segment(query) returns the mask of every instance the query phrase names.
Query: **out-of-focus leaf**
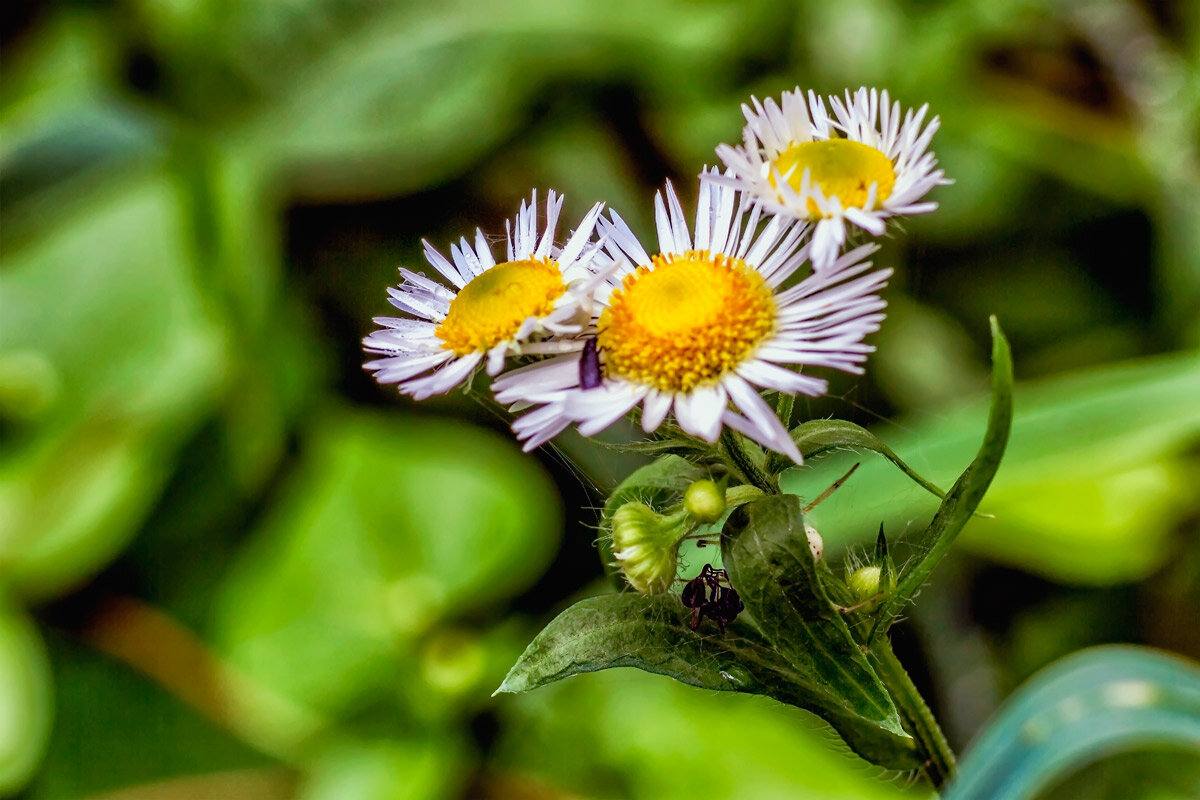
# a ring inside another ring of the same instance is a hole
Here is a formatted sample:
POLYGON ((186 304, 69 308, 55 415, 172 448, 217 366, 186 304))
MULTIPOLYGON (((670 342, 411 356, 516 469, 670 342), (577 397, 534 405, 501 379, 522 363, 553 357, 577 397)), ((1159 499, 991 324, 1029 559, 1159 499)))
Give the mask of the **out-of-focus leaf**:
POLYGON ((1200 757, 1194 752, 1172 748, 1168 746, 1117 754, 1085 766, 1076 773, 1064 778, 1051 788, 1034 795, 1038 800, 1153 800, 1193 800, 1200 795, 1200 757))
MULTIPOLYGON (((44 765, 27 792, 32 800, 71 800, 161 780, 219 771, 266 767, 277 763, 235 739, 148 679, 114 660, 62 638, 49 639, 56 690, 56 721, 44 765)), ((218 684, 192 687, 196 691, 207 691, 220 698, 218 684)), ((143 643, 151 651, 152 643, 143 643)))
MULTIPOLYGON (((1191 469, 1175 456, 1200 438, 1200 356, 1187 352, 1120 364, 1019 386, 1011 440, 1002 466, 979 511, 996 518, 975 517, 965 528, 958 545, 1061 580, 1095 584, 1141 578, 1162 561, 1169 528, 1197 505, 1191 469)), ((868 462, 831 499, 812 512, 811 518, 828 542, 870 541, 882 521, 889 532, 903 533, 934 511, 927 495, 885 465, 868 462)), ((923 422, 902 424, 882 437, 913 466, 940 486, 948 484, 976 445, 982 432, 985 407, 973 402, 923 422)), ((784 489, 812 497, 849 466, 850 457, 836 454, 816 463, 822 468, 793 470, 784 475, 784 489)))
POLYGON ((87 204, 20 248, 5 251, 0 274, 0 350, 32 354, 52 369, 58 389, 54 400, 18 433, 0 456, 0 564, 19 592, 41 597, 54 594, 95 570, 123 546, 159 492, 173 453, 215 401, 224 383, 225 339, 196 283, 194 254, 189 250, 177 194, 165 176, 150 172, 92 194, 87 204))
POLYGON ((1020 689, 973 744, 962 762, 959 774, 945 793, 944 800, 1023 800, 1084 764, 1117 751, 1159 746, 1185 749, 1200 758, 1200 670, 1193 663, 1144 648, 1108 646, 1085 651, 1058 662, 1020 689))
POLYGON ((994 316, 991 322, 993 341, 993 375, 992 397, 987 430, 977 455, 946 495, 929 525, 912 543, 918 552, 900 572, 896 589, 885 597, 877 614, 877 630, 885 631, 892 619, 916 594, 976 511, 999 468, 1007 445, 1012 424, 1013 406, 1013 368, 1009 346, 994 316))
POLYGON ((276 505, 240 556, 218 598, 214 633, 219 647, 233 663, 265 683, 322 710, 336 710, 373 688, 392 684, 397 662, 411 640, 444 613, 460 612, 505 597, 534 579, 549 558, 559 523, 555 502, 546 477, 510 443, 478 429, 432 420, 396 420, 340 411, 319 415, 305 444, 300 466, 276 505))
POLYGON ((383 740, 342 743, 315 759, 296 797, 300 800, 436 800, 458 796, 467 777, 462 767, 464 745, 447 736, 432 736, 425 739, 412 741, 383 740))
POLYGON ((207 13, 164 14, 152 8, 148 14, 165 48, 174 50, 185 67, 177 78, 202 114, 222 111, 232 95, 240 95, 238 140, 251 152, 287 171, 291 185, 307 195, 326 197, 411 191, 467 170, 511 135, 530 105, 552 80, 617 78, 642 82, 646 90, 670 99, 700 74, 716 78, 761 17, 743 6, 698 6, 673 0, 608 4, 537 2, 448 2, 434 8, 420 5, 337 4, 319 1, 302 3, 303 13, 273 4, 246 4, 207 13), (235 91, 212 92, 218 78, 233 78, 235 91))
POLYGON ((624 797, 633 800, 733 800, 737 798, 876 800, 929 797, 928 791, 878 779, 872 769, 838 745, 827 729, 818 730, 771 701, 727 692, 703 691, 634 670, 611 670, 556 683, 506 700, 498 708, 505 722, 493 759, 500 769, 526 772, 567 796, 624 797))
POLYGON ((915 766, 913 739, 905 733, 895 706, 844 619, 827 595, 806 535, 799 497, 774 495, 755 500, 732 514, 723 529, 721 540, 722 558, 731 580, 769 644, 792 666, 795 695, 804 698, 803 705, 817 712, 837 729, 854 750, 872 762, 899 769, 915 766))
POLYGON ((30 779, 40 764, 50 736, 53 716, 53 701, 49 666, 41 640, 29 619, 5 598, 0 601, 0 793, 9 796, 17 793, 30 779))

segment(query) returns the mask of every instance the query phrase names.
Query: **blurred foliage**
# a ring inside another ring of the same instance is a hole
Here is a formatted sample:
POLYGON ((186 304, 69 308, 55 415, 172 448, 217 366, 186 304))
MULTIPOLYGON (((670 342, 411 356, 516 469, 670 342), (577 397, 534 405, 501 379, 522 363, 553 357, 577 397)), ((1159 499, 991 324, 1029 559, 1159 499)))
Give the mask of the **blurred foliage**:
MULTIPOLYGON (((1200 655, 1194 632, 1198 556, 1197 347, 1200 342, 1200 11, 1191 3, 856 0, 841 2, 481 2, 474 1, 18 2, 5 13, 0 111, 0 630, 0 792, 29 784, 29 797, 447 797, 900 796, 789 711, 749 697, 716 697, 625 671, 583 678, 496 706, 486 698, 533 629, 601 570, 591 544, 597 499, 580 482, 616 485, 629 466, 566 436, 562 445, 590 479, 555 450, 543 455, 567 501, 565 526, 548 477, 459 397, 416 408, 369 384, 357 348, 400 262, 419 266, 419 237, 441 243, 478 224, 494 232, 531 186, 559 188, 577 212, 603 199, 646 232, 651 191, 668 176, 687 193, 715 143, 739 136, 738 103, 800 84, 825 91, 878 83, 907 103, 929 102, 944 124, 933 145, 955 185, 940 191, 941 211, 915 220, 881 255, 898 273, 869 374, 803 410, 893 421, 873 429, 920 473, 940 482, 962 470, 982 429, 987 313, 997 312, 1014 345, 1019 385, 1011 450, 981 517, 965 530, 950 593, 927 608, 959 609, 949 625, 918 609, 936 680, 955 698, 963 685, 1009 687, 1040 664, 1100 638, 1158 643, 1200 655), (979 647, 952 651, 941 638, 953 631, 979 647)), ((812 516, 830 541, 854 541, 886 518, 890 535, 919 529, 934 506, 874 460, 812 516)), ((1114 791, 1091 771, 1078 790, 1132 798, 1144 783, 1114 791)), ((959 727, 977 731, 992 707, 980 700, 959 727)), ((1146 774, 1151 757, 1128 756, 1122 774, 1146 774)))

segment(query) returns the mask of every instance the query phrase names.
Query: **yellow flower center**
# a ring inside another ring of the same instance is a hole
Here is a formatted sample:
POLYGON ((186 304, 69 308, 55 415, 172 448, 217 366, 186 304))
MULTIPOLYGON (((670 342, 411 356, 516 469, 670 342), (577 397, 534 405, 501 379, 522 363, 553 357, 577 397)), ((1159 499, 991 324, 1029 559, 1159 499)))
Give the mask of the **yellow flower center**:
POLYGON ((740 259, 703 251, 692 251, 679 255, 655 255, 650 266, 639 266, 613 294, 599 321, 598 345, 604 356, 607 373, 666 391, 689 391, 698 385, 715 381, 723 374, 741 364, 774 329, 776 309, 772 291, 760 274, 740 259))
MULTIPOLYGON (((773 166, 783 175, 794 169, 786 180, 793 189, 800 191, 805 170, 809 169, 811 185, 819 188, 826 198, 837 197, 843 208, 866 207, 870 185, 877 184, 876 202, 881 202, 892 194, 896 178, 893 165, 886 155, 871 146, 847 139, 819 140, 792 145, 775 159, 773 166)), ((815 201, 810 198, 807 203, 808 212, 815 217, 822 215, 815 201)), ((775 187, 774 173, 768 178, 775 187)))
POLYGON ((452 350, 459 356, 486 350, 514 337, 524 320, 532 316, 543 317, 552 311, 554 301, 566 291, 557 261, 532 259, 498 264, 472 279, 451 302, 448 314, 436 331, 444 349, 452 350))

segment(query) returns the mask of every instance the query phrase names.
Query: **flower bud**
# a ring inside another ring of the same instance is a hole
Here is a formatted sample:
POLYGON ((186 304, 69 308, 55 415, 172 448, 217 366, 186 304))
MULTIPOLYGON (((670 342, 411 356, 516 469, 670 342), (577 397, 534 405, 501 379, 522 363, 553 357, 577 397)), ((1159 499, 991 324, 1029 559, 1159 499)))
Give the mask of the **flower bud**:
POLYGON ((863 604, 864 610, 869 611, 878 605, 878 595, 882 592, 888 592, 894 589, 894 578, 890 579, 887 586, 882 586, 882 569, 878 566, 864 566, 854 571, 849 577, 848 586, 855 600, 863 604))
POLYGON ((706 479, 693 482, 685 492, 684 501, 684 507, 694 520, 702 524, 709 524, 717 521, 723 516, 726 510, 726 497, 724 488, 711 480, 706 479))
POLYGON ((625 504, 616 510, 611 519, 613 538, 613 554, 621 572, 632 587, 642 594, 662 594, 670 591, 677 572, 677 551, 679 540, 687 533, 684 514, 662 516, 643 503, 634 501, 625 504))
POLYGON ((849 578, 848 585, 856 600, 863 601, 873 596, 879 592, 881 569, 877 566, 865 566, 854 571, 849 578))
POLYGON ((819 561, 823 554, 823 539, 817 530, 809 524, 805 523, 805 530, 808 540, 809 546, 813 556, 814 561, 819 561))

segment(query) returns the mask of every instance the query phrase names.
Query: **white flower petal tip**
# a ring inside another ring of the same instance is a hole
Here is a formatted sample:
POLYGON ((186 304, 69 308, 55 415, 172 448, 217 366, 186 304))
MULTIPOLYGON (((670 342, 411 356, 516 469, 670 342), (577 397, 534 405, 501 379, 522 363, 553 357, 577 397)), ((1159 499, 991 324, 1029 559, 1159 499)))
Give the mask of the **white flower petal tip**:
POLYGON ((950 184, 928 147, 940 123, 937 117, 925 122, 928 106, 906 111, 885 91, 863 88, 827 100, 809 92, 807 99, 799 88, 783 94, 779 104, 772 99, 742 107, 747 121, 741 145, 720 144, 715 151, 725 166, 728 176, 710 177, 744 192, 768 212, 815 223, 812 259, 815 270, 829 269, 846 239, 848 222, 875 236, 883 235, 889 217, 933 212, 937 203, 922 200, 934 186, 950 184))
POLYGON ((597 222, 609 257, 619 267, 606 273, 595 298, 599 311, 590 335, 594 344, 504 374, 493 385, 500 402, 534 409, 513 423, 521 441, 541 443, 574 424, 582 435, 595 435, 635 408, 640 408, 642 430, 652 433, 671 415, 687 434, 715 443, 725 425, 798 463, 803 459, 786 429, 760 395, 763 390, 817 396, 828 390, 826 380, 801 371, 820 367, 857 373, 873 348, 863 340, 880 326, 886 302, 878 295, 892 272, 874 269, 865 259, 878 248, 871 243, 832 259, 827 267, 796 282, 787 281, 806 265, 814 245, 805 240, 810 227, 806 221, 777 216, 759 227, 760 209, 723 179, 729 174, 706 170, 701 179, 698 205, 691 230, 674 191, 668 186, 654 204, 659 252, 651 257, 620 216, 611 212, 597 222))
POLYGON ((485 234, 477 230, 473 242, 465 238, 450 246, 449 259, 426 241, 422 243, 427 262, 450 286, 401 267, 402 283, 388 289, 389 301, 407 316, 375 318, 380 328, 363 339, 364 351, 379 357, 364 364, 380 383, 395 383, 400 392, 421 399, 446 392, 467 381, 481 363, 491 376, 501 373, 509 356, 525 354, 526 348, 535 353, 564 352, 582 347, 569 341, 551 342, 551 337, 579 334, 590 319, 592 297, 598 279, 594 269, 609 266, 592 239, 604 205, 596 204, 560 248, 554 244, 563 198, 550 190, 545 198, 544 217, 539 218, 537 191, 506 225, 505 260, 498 263, 485 234))

